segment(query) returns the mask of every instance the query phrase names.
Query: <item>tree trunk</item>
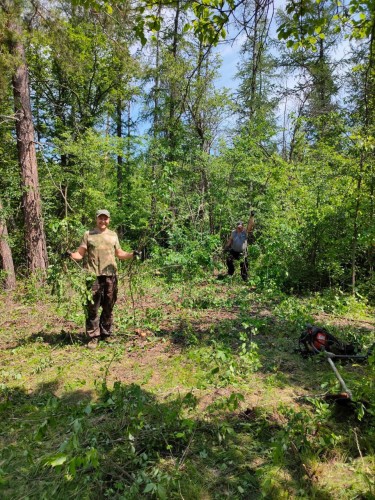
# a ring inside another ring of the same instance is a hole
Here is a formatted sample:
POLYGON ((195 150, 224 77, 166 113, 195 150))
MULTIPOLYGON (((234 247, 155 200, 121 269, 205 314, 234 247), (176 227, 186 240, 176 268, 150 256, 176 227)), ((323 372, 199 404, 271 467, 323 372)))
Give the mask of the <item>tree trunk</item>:
POLYGON ((362 181, 363 161, 363 154, 361 154, 360 167, 360 171, 357 180, 356 199, 354 216, 353 227, 352 239, 351 250, 351 276, 352 294, 355 295, 356 287, 356 266, 357 254, 358 242, 359 224, 358 220, 359 218, 361 194, 362 181))
POLYGON ((258 2, 255 3, 254 22, 254 33, 252 43, 252 60, 251 69, 250 92, 250 100, 249 119, 252 120, 255 112, 255 107, 256 87, 258 72, 258 61, 259 58, 258 47, 259 42, 258 37, 258 24, 260 20, 259 15, 259 6, 258 2))
MULTIPOLYGON (((160 110, 159 108, 160 104, 159 100, 160 86, 160 43, 161 45, 160 37, 160 33, 158 30, 156 37, 155 71, 154 91, 154 107, 152 129, 153 127, 153 137, 156 141, 159 136, 160 132, 160 110)), ((157 198, 154 188, 151 195, 150 220, 149 225, 152 233, 154 228, 157 216, 157 198)), ((151 171, 151 178, 153 185, 156 185, 157 179, 157 162, 155 158, 152 158, 151 171)), ((157 15, 160 16, 161 12, 161 4, 159 4, 157 15)))
POLYGON ((23 193, 23 205, 25 228, 25 239, 28 270, 32 272, 39 270, 46 271, 48 264, 46 242, 43 223, 39 187, 37 162, 34 139, 34 128, 30 100, 29 81, 24 48, 21 38, 21 27, 15 23, 10 23, 10 29, 14 36, 11 46, 12 54, 20 61, 12 80, 13 84, 14 104, 16 119, 16 131, 18 155, 21 172, 21 185, 23 193))
MULTIPOLYGON (((171 161, 174 160, 176 144, 176 110, 177 94, 176 83, 172 82, 170 87, 169 106, 169 125, 168 132, 170 152, 169 156, 171 161)), ((174 61, 177 61, 178 48, 179 30, 180 2, 181 1, 177 0, 176 5, 176 9, 175 14, 172 47, 172 53, 174 61)))
MULTIPOLYGON (((117 158, 117 196, 118 206, 122 209, 123 201, 123 155, 118 153, 117 158)), ((122 104, 122 100, 119 98, 116 105, 116 136, 121 139, 123 137, 122 122, 122 112, 123 108, 122 104)))
MULTIPOLYGON (((126 176, 126 200, 130 199, 132 185, 131 187, 131 156, 132 130, 133 124, 131 114, 131 100, 129 99, 127 106, 127 131, 126 154, 126 170, 125 168, 126 176)), ((129 201, 127 201, 129 207, 130 206, 129 201)))
MULTIPOLYGON (((5 271, 6 275, 4 281, 4 290, 10 290, 16 287, 16 280, 13 261, 11 249, 10 248, 7 239, 8 234, 5 220, 2 220, 0 216, 0 256, 2 263, 1 269, 5 271)), ((0 212, 2 209, 2 204, 0 198, 0 212)))

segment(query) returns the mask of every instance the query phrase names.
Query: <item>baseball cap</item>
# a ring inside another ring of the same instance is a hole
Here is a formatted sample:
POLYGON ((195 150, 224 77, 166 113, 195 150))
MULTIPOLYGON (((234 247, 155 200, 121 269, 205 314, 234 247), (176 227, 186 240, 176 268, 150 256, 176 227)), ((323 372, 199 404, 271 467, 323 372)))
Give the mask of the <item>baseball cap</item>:
POLYGON ((104 215, 108 217, 109 219, 110 217, 110 212, 108 210, 102 209, 104 210, 97 210, 96 215, 96 217, 99 217, 100 215, 104 215))

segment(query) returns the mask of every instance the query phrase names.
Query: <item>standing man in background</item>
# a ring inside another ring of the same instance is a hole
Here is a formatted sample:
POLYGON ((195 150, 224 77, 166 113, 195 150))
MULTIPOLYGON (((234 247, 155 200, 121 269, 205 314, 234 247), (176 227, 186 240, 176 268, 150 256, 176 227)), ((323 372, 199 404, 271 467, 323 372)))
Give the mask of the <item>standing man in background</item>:
POLYGON ((254 215, 254 211, 251 211, 249 220, 245 229, 244 225, 242 221, 238 221, 236 228, 232 233, 225 246, 225 250, 229 252, 226 261, 228 271, 228 275, 232 276, 235 271, 234 261, 239 259, 240 263, 241 276, 244 281, 247 281, 248 277, 247 241, 250 234, 253 232, 255 224, 254 215))
POLYGON ((108 229, 110 221, 110 213, 106 210, 98 210, 96 213, 96 227, 92 230, 85 232, 81 243, 76 252, 67 252, 68 256, 77 261, 81 261, 87 254, 87 260, 85 268, 96 277, 92 287, 92 302, 86 303, 86 333, 90 339, 88 343, 88 348, 96 348, 99 340, 108 341, 113 331, 113 308, 117 299, 117 290, 118 290, 116 257, 121 260, 131 259, 140 254, 136 251, 130 252, 126 252, 121 249, 116 232, 108 229), (99 318, 99 308, 102 307, 102 311, 99 318))

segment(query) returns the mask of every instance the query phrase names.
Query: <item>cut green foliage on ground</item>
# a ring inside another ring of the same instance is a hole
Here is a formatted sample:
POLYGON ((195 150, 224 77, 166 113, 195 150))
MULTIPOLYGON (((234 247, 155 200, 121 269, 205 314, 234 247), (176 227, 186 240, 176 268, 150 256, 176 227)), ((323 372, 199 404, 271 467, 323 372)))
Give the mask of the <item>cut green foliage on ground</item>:
POLYGON ((191 282, 165 282, 163 278, 145 271, 133 280, 130 294, 128 277, 121 280, 119 301, 115 311, 117 341, 112 345, 101 344, 92 352, 85 347, 79 289, 63 283, 58 303, 47 288, 27 293, 20 286, 13 294, 2 294, 0 314, 0 413, 4 424, 0 433, 0 497, 5 498, 99 498, 222 499, 292 498, 349 499, 374 497, 375 443, 375 360, 373 355, 365 364, 338 364, 339 369, 354 394, 351 407, 341 407, 325 400, 325 394, 340 392, 337 381, 325 360, 318 358, 303 359, 295 350, 301 330, 307 321, 321 325, 343 340, 354 341, 365 351, 375 340, 374 310, 346 296, 297 298, 260 290, 242 283, 239 278, 219 280, 209 277, 191 282))

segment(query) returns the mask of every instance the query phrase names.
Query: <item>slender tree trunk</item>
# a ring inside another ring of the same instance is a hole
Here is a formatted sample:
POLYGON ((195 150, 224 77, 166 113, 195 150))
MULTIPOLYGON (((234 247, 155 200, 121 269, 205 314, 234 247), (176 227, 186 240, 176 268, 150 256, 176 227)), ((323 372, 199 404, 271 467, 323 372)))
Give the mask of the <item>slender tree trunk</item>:
POLYGON ((355 295, 356 283, 356 267, 357 253, 358 243, 359 221, 359 215, 361 200, 362 177, 363 163, 363 154, 360 161, 360 170, 359 175, 357 179, 357 183, 356 198, 355 209, 353 225, 353 229, 351 251, 351 272, 352 290, 352 294, 355 295))
POLYGON ((18 155, 21 172, 21 185, 23 193, 23 205, 25 228, 25 239, 28 270, 32 272, 38 270, 46 271, 48 264, 47 253, 40 197, 37 162, 34 138, 34 128, 30 100, 29 81, 24 48, 21 38, 21 27, 12 21, 10 27, 15 39, 11 44, 11 52, 20 61, 12 80, 13 84, 14 104, 16 119, 16 132, 18 155))
MULTIPOLYGON (((123 154, 117 156, 117 194, 118 204, 120 208, 123 203, 123 154)), ((122 138, 123 134, 122 125, 122 112, 123 108, 121 99, 117 100, 116 113, 116 134, 118 138, 122 138)))
MULTIPOLYGON (((12 253, 7 240, 8 235, 6 223, 0 216, 0 256, 2 263, 1 267, 6 273, 4 281, 4 290, 10 290, 16 287, 16 280, 13 261, 12 253)), ((2 209, 2 203, 0 198, 0 213, 2 209)))
POLYGON ((131 146, 132 128, 133 124, 131 114, 131 100, 129 99, 127 106, 127 131, 126 154, 126 171, 125 169, 126 175, 126 199, 129 200, 131 193, 131 146))
POLYGON ((253 118, 255 110, 256 83, 257 79, 258 67, 258 40, 259 6, 257 2, 255 3, 254 22, 254 33, 252 43, 252 60, 250 92, 250 101, 251 103, 249 111, 249 116, 250 120, 253 118))
MULTIPOLYGON (((160 72, 160 34, 158 31, 156 42, 155 67, 154 97, 153 131, 154 140, 157 140, 160 133, 160 111, 159 107, 160 77, 159 70, 160 72)), ((151 231, 153 230, 155 225, 157 212, 157 200, 156 195, 154 189, 151 195, 150 220, 150 227, 151 231)), ((156 185, 157 177, 157 168, 156 159, 152 157, 151 175, 152 181, 154 185, 156 185)), ((162 14, 161 13, 161 3, 158 9, 158 15, 162 14)))
MULTIPOLYGON (((176 108, 177 92, 175 83, 173 82, 170 89, 169 104, 169 127, 168 132, 169 138, 170 154, 170 158, 173 162, 175 150, 176 144, 176 132, 175 128, 176 120, 176 108)), ((175 61, 177 60, 178 49, 179 27, 180 8, 180 4, 179 0, 177 0, 176 5, 174 24, 172 47, 172 54, 175 61)))
MULTIPOLYGON (((374 135, 375 94, 374 96, 375 85, 375 21, 373 16, 370 44, 369 62, 365 85, 366 89, 366 125, 371 125, 371 130, 370 134, 374 135)), ((373 171, 373 165, 371 166, 370 197, 370 226, 373 226, 375 221, 374 202, 374 195, 375 179, 373 171)), ((371 244, 368 252, 369 262, 369 274, 371 280, 374 274, 375 244, 371 244)))
MULTIPOLYGON (((177 94, 176 83, 171 81, 169 97, 169 126, 167 130, 169 146, 168 160, 172 162, 176 159, 177 133, 178 118, 176 115, 182 112, 176 113, 177 103, 177 94)), ((173 57, 177 64, 178 47, 179 37, 180 11, 180 0, 177 0, 175 7, 175 12, 172 45, 171 49, 173 57)), ((170 190, 170 199, 169 203, 170 207, 170 211, 176 219, 178 212, 178 208, 177 210, 174 190, 170 190)))

